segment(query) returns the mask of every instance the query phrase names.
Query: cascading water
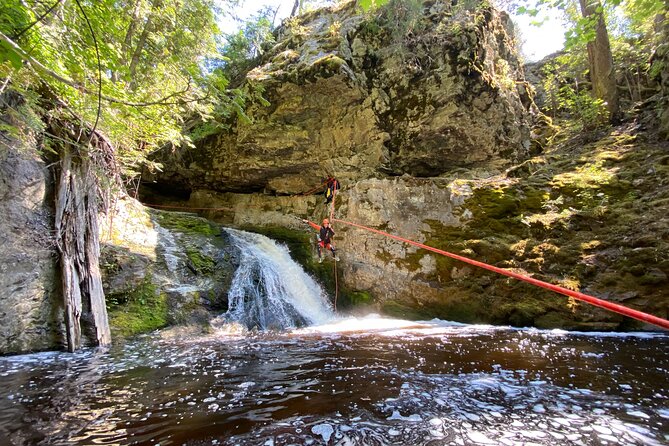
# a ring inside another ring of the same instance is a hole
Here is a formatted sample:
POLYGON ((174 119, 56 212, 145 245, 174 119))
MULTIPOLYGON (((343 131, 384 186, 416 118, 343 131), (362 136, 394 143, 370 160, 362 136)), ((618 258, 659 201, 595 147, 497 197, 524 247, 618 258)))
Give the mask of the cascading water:
POLYGON ((321 324, 332 320, 334 316, 331 306, 324 291, 291 257, 287 248, 262 235, 226 228, 232 243, 241 251, 241 260, 232 282, 228 296, 229 310, 224 316, 225 321, 240 323, 249 328, 270 329, 283 329, 315 324, 321 324))

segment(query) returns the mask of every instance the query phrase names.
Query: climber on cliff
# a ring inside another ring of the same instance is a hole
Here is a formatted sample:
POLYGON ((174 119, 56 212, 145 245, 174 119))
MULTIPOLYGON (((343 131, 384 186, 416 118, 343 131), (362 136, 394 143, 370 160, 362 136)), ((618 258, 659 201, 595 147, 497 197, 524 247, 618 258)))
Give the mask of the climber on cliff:
POLYGON ((335 191, 340 189, 340 185, 339 181, 335 178, 329 176, 324 194, 326 199, 325 203, 326 205, 330 203, 334 197, 335 191))
POLYGON ((332 253, 333 257, 335 261, 340 261, 339 257, 336 255, 336 251, 333 245, 331 240, 335 233, 331 227, 327 218, 323 220, 323 226, 320 226, 308 220, 304 219, 302 221, 308 224, 315 229, 319 231, 317 237, 318 242, 317 245, 318 247, 319 263, 322 263, 323 259, 322 253, 322 249, 330 249, 332 253))

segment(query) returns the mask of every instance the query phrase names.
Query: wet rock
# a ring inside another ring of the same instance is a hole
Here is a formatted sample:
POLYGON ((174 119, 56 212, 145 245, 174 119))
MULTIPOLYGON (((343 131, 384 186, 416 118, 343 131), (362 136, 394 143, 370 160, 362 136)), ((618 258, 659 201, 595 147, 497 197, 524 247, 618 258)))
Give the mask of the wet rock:
POLYGON ((112 332, 118 336, 126 336, 174 324, 207 324, 212 315, 224 311, 227 307, 227 292, 233 275, 238 264, 236 255, 221 234, 221 227, 193 214, 164 212, 146 208, 134 199, 123 197, 117 201, 110 217, 101 225, 102 263, 103 283, 108 302, 112 332))

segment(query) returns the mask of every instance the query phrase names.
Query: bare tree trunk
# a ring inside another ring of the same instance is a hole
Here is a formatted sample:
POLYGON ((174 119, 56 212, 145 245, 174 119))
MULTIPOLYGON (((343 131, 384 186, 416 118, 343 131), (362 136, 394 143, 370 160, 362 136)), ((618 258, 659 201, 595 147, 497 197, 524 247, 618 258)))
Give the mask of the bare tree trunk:
POLYGON ((589 63, 589 68, 593 91, 595 97, 605 101, 611 122, 616 122, 619 118, 619 109, 618 94, 616 84, 615 72, 608 34, 602 10, 602 6, 599 0, 579 0, 582 14, 585 17, 593 17, 597 20, 596 29, 596 34, 595 39, 587 43, 587 47, 589 63))
POLYGON ((290 10, 290 17, 295 17, 295 16, 297 13, 299 6, 300 8, 300 3, 303 3, 299 0, 295 0, 295 3, 293 3, 293 8, 291 12, 290 10))
MULTIPOLYGON (((99 236, 99 227, 98 220, 99 212, 97 195, 98 193, 97 187, 89 194, 87 214, 88 220, 88 225, 85 242, 86 262, 85 268, 88 274, 88 281, 87 286, 90 303, 90 309, 93 316, 93 321, 96 334, 96 340, 98 345, 107 345, 111 343, 111 336, 101 275, 99 264, 100 251, 99 236)), ((85 184, 95 185, 96 183, 92 169, 86 161, 85 172, 89 177, 85 184)))
POLYGON ((154 16, 150 15, 147 20, 134 52, 129 66, 129 70, 131 82, 131 86, 134 85, 134 79, 136 72, 137 66, 139 62, 140 57, 145 46, 148 36, 152 29, 153 24, 152 21, 154 16))
POLYGON ((111 341, 104 294, 99 267, 99 241, 98 212, 99 188, 89 154, 81 155, 78 150, 66 143, 62 145, 60 172, 56 197, 56 213, 55 220, 56 242, 60 255, 62 287, 65 309, 65 318, 68 350, 72 352, 82 346, 81 316, 85 313, 90 313, 91 326, 97 345, 108 345, 111 341))
POLYGON ((64 298, 66 333, 68 351, 72 352, 81 346, 81 332, 80 319, 82 311, 82 300, 79 286, 80 282, 74 260, 70 252, 72 247, 71 232, 64 229, 71 225, 70 221, 73 216, 68 212, 73 206, 71 201, 77 201, 72 192, 72 161, 70 152, 64 147, 61 159, 61 173, 58 184, 58 190, 56 198, 56 214, 55 219, 56 243, 61 255, 60 259, 61 265, 63 299, 64 298))

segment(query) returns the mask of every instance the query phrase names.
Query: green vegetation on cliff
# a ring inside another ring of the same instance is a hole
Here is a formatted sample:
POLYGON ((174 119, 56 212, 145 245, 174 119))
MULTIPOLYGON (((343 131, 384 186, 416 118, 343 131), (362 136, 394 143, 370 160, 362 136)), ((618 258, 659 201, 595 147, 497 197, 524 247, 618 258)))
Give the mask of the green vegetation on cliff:
MULTIPOLYGON (((669 303, 665 292, 669 274, 669 224, 665 216, 669 205, 669 158, 663 145, 653 141, 653 137, 628 126, 601 133, 595 142, 586 142, 578 135, 562 141, 542 154, 509 170, 507 175, 483 182, 470 181, 474 193, 463 205, 471 214, 462 227, 445 226, 436 221, 428 221, 432 229, 426 235, 426 244, 451 251, 504 268, 508 268, 573 290, 583 290, 610 300, 643 307, 648 311, 661 316, 669 311, 669 303)), ((462 308, 442 305, 437 301, 422 304, 416 315, 444 317, 467 322, 482 321, 546 327, 588 328, 592 307, 511 279, 498 277, 442 256, 434 256, 437 266, 435 272, 421 279, 438 283, 438 287, 469 302, 462 308)), ((397 263, 410 270, 419 270, 421 258, 434 255, 419 251, 397 263)), ((613 327, 622 321, 620 316, 598 315, 593 320, 607 319, 613 327)), ((399 304, 390 302, 383 309, 395 315, 399 304)), ((626 327, 639 326, 637 322, 628 321, 626 327)), ((595 329, 607 324, 591 324, 595 329)))
POLYGON ((108 295, 108 311, 111 331, 114 339, 127 337, 155 330, 166 326, 168 321, 168 308, 166 295, 159 291, 148 276, 140 285, 130 292, 119 295, 108 295))

